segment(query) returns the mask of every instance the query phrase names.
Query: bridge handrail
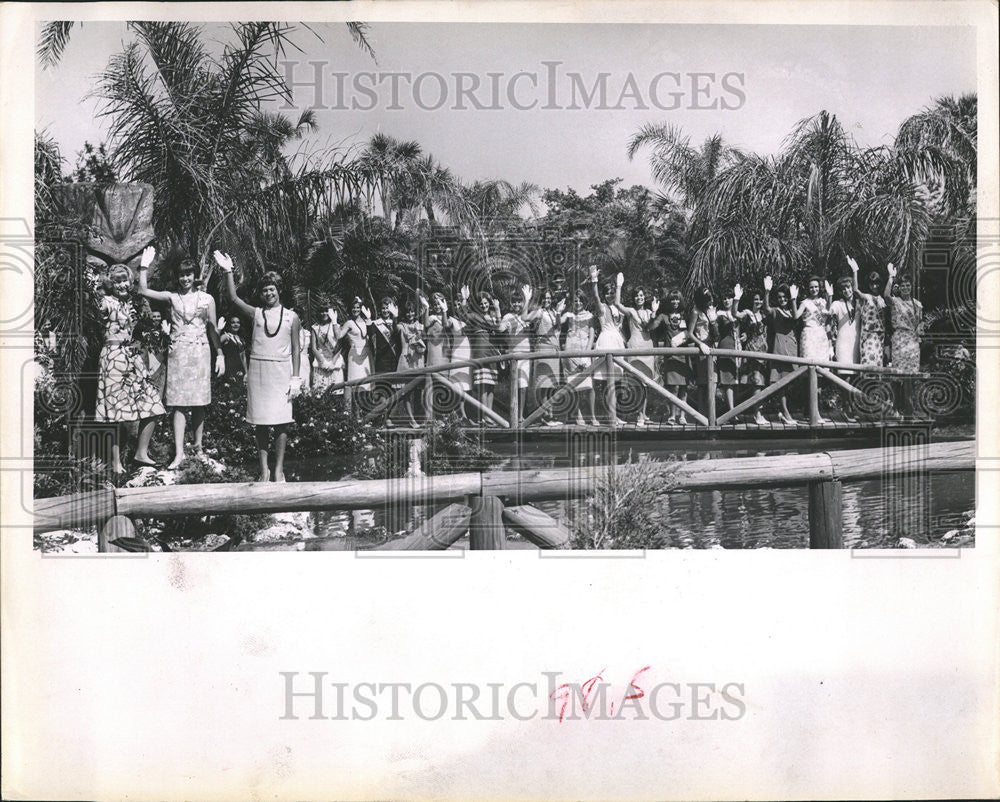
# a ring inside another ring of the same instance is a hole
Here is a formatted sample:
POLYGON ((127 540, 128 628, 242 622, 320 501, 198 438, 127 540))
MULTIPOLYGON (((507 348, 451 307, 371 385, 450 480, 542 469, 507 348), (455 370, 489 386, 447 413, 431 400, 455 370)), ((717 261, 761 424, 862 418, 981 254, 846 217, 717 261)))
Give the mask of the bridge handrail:
MULTIPOLYGON (((340 389, 379 382, 404 382, 434 373, 450 372, 456 369, 485 367, 500 363, 554 359, 595 359, 608 356, 628 358, 651 356, 684 356, 699 357, 704 356, 699 348, 693 347, 654 347, 638 349, 597 349, 573 351, 535 351, 504 354, 425 366, 400 371, 372 373, 365 377, 330 384, 328 389, 340 389)), ((846 363, 827 360, 813 360, 802 357, 744 350, 710 348, 708 356, 757 360, 766 362, 820 367, 841 372, 874 374, 897 378, 927 378, 927 373, 914 373, 888 367, 846 363)))

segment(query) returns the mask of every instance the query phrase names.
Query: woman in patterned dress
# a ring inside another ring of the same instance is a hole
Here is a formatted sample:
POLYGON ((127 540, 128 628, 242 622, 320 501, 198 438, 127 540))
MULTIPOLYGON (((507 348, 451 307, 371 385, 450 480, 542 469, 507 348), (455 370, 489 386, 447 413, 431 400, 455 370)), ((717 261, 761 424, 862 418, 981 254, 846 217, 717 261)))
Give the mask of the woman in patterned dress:
MULTIPOLYGON (((628 319, 630 335, 625 347, 633 349, 648 349, 654 346, 650 330, 650 325, 658 310, 659 302, 654 296, 650 308, 646 308, 646 296, 643 288, 636 288, 633 295, 633 307, 624 306, 621 301, 621 287, 625 278, 620 272, 616 277, 615 307, 628 319)), ((649 355, 628 358, 628 363, 652 380, 655 374, 655 356, 649 355)), ((636 422, 637 428, 644 428, 647 423, 646 411, 648 399, 645 384, 638 387, 640 395, 640 405, 636 422)))
MULTIPOLYGON (((531 293, 530 286, 522 285, 520 293, 515 292, 510 295, 510 311, 501 317, 500 330, 504 335, 505 352, 515 354, 531 352, 529 322, 525 319, 524 314, 530 301, 531 293)), ((518 409, 523 413, 530 376, 530 360, 518 360, 508 362, 509 370, 515 371, 518 396, 518 409)))
MULTIPOLYGON (((736 289, 724 289, 722 309, 718 313, 718 325, 719 331, 718 348, 728 350, 738 350, 740 346, 740 338, 739 319, 736 312, 736 289)), ((717 358, 717 383, 724 395, 730 411, 735 407, 735 388, 739 381, 739 362, 737 358, 721 356, 717 358)))
MULTIPOLYGON (((682 348, 688 341, 684 310, 683 295, 675 289, 669 292, 659 314, 650 324, 650 331, 663 347, 682 348)), ((664 356, 660 364, 661 383, 681 401, 686 401, 687 387, 692 377, 688 358, 684 356, 664 356)), ((665 422, 669 425, 686 425, 685 412, 680 407, 671 404, 671 413, 665 422)))
POLYGON ((887 299, 891 297, 892 279, 887 279, 882 290, 877 289, 881 281, 878 271, 869 272, 867 279, 867 292, 862 292, 859 287, 858 280, 859 265, 852 257, 846 257, 852 273, 853 290, 859 301, 860 332, 859 353, 861 365, 883 366, 884 360, 885 319, 887 299))
MULTIPOLYGON (((424 328, 417 316, 416 302, 410 299, 403 308, 401 318, 397 324, 400 346, 400 351, 397 367, 397 371, 407 371, 423 367, 427 348, 424 339, 424 328)), ((416 428, 418 424, 414 414, 413 393, 409 392, 401 400, 410 426, 416 428)))
MULTIPOLYGON (((524 315, 525 321, 532 325, 534 337, 533 350, 538 352, 559 351, 560 317, 565 307, 565 301, 561 300, 558 304, 554 304, 554 296, 550 290, 546 289, 541 292, 541 304, 524 315)), ((560 378, 559 358, 534 360, 532 364, 533 386, 536 405, 541 406, 558 390, 560 378)), ((557 426, 562 422, 555 419, 550 408, 546 410, 544 417, 544 425, 557 426)))
MULTIPOLYGON (((613 303, 618 290, 617 283, 606 283, 603 288, 603 294, 598 290, 599 277, 597 265, 592 265, 590 269, 590 278, 593 299, 596 305, 599 332, 594 346, 595 350, 624 350, 625 344, 622 328, 624 316, 613 303)), ((620 378, 622 374, 621 368, 616 365, 612 367, 610 376, 604 356, 600 357, 601 361, 593 374, 594 381, 599 381, 605 384, 606 404, 609 414, 612 406, 612 386, 611 377, 620 378)), ((624 425, 624 421, 616 417, 611 423, 614 427, 624 425)))
MULTIPOLYGON (((573 310, 563 313, 560 323, 565 335, 563 350, 570 352, 590 351, 594 348, 595 334, 595 323, 593 313, 586 308, 584 295, 578 291, 573 297, 573 310)), ((595 415, 595 400, 592 379, 589 374, 575 385, 574 391, 578 399, 575 425, 581 426, 585 424, 579 401, 582 393, 587 405, 589 423, 594 426, 598 425, 595 415)), ((586 357, 570 357, 563 360, 563 372, 567 382, 571 381, 573 377, 590 367, 593 360, 586 357)))
MULTIPOLYGON (((321 393, 333 384, 344 382, 344 360, 337 335, 336 312, 328 307, 319 311, 317 318, 311 329, 310 348, 313 360, 312 381, 312 389, 317 393, 321 393)), ((342 390, 335 392, 342 395, 342 390)))
MULTIPOLYGON (((422 320, 426 350, 426 358, 425 363, 428 367, 437 365, 448 364, 451 360, 451 341, 452 323, 446 298, 441 292, 434 292, 429 301, 422 295, 418 295, 423 313, 422 320)), ((437 398, 444 401, 444 408, 440 410, 435 407, 434 413, 452 411, 460 405, 460 401, 449 388, 439 384, 437 398)), ((435 394, 432 390, 425 395, 425 399, 432 404, 435 400, 435 394)), ((441 377, 447 377, 447 373, 441 372, 441 377)), ((428 375, 427 381, 432 381, 428 375)))
MULTIPOLYGON (((460 296, 458 304, 458 313, 450 318, 452 327, 452 348, 451 361, 456 362, 467 361, 472 358, 472 348, 470 340, 466 332, 466 323, 459 315, 467 306, 470 291, 468 286, 463 286, 460 291, 460 296)), ((466 393, 472 393, 471 369, 468 365, 451 370, 448 377, 459 389, 466 393)), ((473 419, 463 405, 463 412, 469 420, 473 419)))
MULTIPOLYGON (((465 323, 465 332, 470 342, 473 359, 487 358, 500 355, 496 340, 499 334, 501 318, 499 302, 486 292, 481 292, 478 297, 478 309, 474 309, 471 304, 464 305, 465 323)), ((481 405, 492 410, 494 401, 494 392, 498 377, 497 363, 491 363, 474 369, 472 379, 481 405)), ((487 425, 493 425, 492 421, 479 409, 478 422, 487 425)))
POLYGON ((689 337, 703 354, 698 360, 695 376, 695 382, 699 390, 702 411, 708 411, 708 381, 710 366, 709 349, 714 346, 718 339, 718 314, 714 305, 712 293, 707 287, 703 286, 696 290, 693 305, 689 315, 687 330, 689 337))
MULTIPOLYGON (((770 303, 770 295, 773 285, 771 276, 765 276, 763 310, 769 326, 769 350, 772 354, 784 356, 797 356, 796 321, 793 303, 798 293, 797 287, 783 284, 776 289, 776 306, 772 307, 770 303)), ((773 384, 795 369, 795 364, 774 361, 770 370, 769 383, 773 384)), ((791 416, 787 403, 787 393, 781 392, 779 397, 780 405, 779 419, 786 424, 795 425, 799 422, 791 416)))
MULTIPOLYGON (((894 369, 910 373, 918 373, 920 369, 920 332, 922 316, 922 304, 912 296, 912 281, 904 275, 897 284, 899 295, 890 297, 890 311, 893 330, 891 341, 891 365, 894 369)), ((913 379, 904 379, 902 383, 903 401, 902 408, 905 415, 913 414, 913 379)), ((896 271, 890 264, 889 273, 890 283, 896 275, 896 271)))
POLYGON ((210 295, 195 288, 196 263, 189 259, 182 260, 176 271, 177 292, 162 292, 149 289, 147 285, 147 270, 155 257, 155 250, 151 245, 142 252, 139 274, 139 293, 152 300, 170 305, 171 342, 167 357, 166 382, 163 401, 165 406, 172 409, 175 456, 166 468, 175 470, 185 457, 184 447, 186 420, 186 410, 190 411, 195 454, 201 454, 206 408, 211 402, 211 358, 210 337, 216 352, 215 374, 220 377, 225 371, 225 361, 215 323, 217 319, 214 299, 210 295))
POLYGON ((270 482, 269 449, 272 428, 276 434, 274 482, 285 482, 283 468, 288 428, 293 421, 292 400, 302 392, 300 337, 301 324, 295 312, 280 304, 281 280, 277 273, 268 272, 262 277, 260 287, 261 308, 252 306, 238 297, 233 276, 233 262, 229 256, 216 251, 215 260, 224 273, 228 298, 243 315, 254 320, 247 379, 247 422, 254 426, 260 469, 259 482, 270 482))
POLYGON ((142 466, 153 466, 148 450, 158 417, 166 412, 158 391, 150 377, 147 365, 133 336, 133 331, 138 321, 138 316, 131 297, 132 275, 126 265, 118 264, 110 268, 108 276, 108 294, 102 299, 100 309, 104 327, 105 340, 100 354, 95 420, 117 424, 117 432, 112 444, 111 469, 114 474, 123 474, 124 470, 121 460, 120 445, 127 435, 125 423, 134 421, 138 422, 138 438, 133 461, 142 466))
MULTIPOLYGON (((743 350, 759 353, 768 352, 766 319, 763 311, 764 295, 759 291, 755 291, 750 294, 750 307, 735 312, 741 323, 741 333, 743 350)), ((742 358, 740 368, 740 383, 748 386, 752 395, 766 385, 765 363, 761 359, 742 358)), ((754 422, 759 425, 768 424, 759 406, 755 408, 754 422)), ((733 289, 738 303, 743 294, 742 288, 738 284, 733 289)))
POLYGON ((820 361, 829 361, 831 354, 830 340, 827 330, 827 323, 830 317, 829 304, 832 288, 829 283, 826 284, 827 298, 821 296, 821 283, 818 277, 813 276, 808 280, 806 289, 808 294, 795 309, 795 315, 801 322, 801 329, 799 341, 799 354, 802 358, 820 361))

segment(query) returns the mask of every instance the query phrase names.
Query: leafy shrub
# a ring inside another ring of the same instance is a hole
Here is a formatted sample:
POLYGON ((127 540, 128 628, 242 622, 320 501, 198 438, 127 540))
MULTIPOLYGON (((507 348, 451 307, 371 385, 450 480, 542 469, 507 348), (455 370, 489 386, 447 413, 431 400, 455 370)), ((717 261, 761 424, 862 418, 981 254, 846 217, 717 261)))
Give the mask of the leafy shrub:
POLYGON ((585 499, 571 519, 572 547, 579 549, 638 549, 659 547, 663 539, 663 527, 659 509, 659 497, 677 482, 674 477, 677 464, 654 461, 643 455, 638 460, 614 466, 596 483, 594 493, 585 499))

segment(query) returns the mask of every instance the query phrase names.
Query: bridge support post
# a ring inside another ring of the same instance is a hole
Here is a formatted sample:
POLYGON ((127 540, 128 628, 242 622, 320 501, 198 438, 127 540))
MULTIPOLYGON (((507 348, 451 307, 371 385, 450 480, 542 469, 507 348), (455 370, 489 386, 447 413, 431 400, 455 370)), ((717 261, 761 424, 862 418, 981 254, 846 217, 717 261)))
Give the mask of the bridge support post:
POLYGON ((809 421, 811 426, 818 426, 820 422, 818 383, 818 375, 816 366, 812 365, 808 367, 808 385, 809 407, 809 421))
POLYGON ((613 431, 617 424, 617 391, 615 375, 616 366, 612 355, 608 353, 605 357, 605 368, 607 375, 607 399, 609 418, 609 429, 613 431))
POLYGON ((717 420, 717 379, 714 353, 704 357, 707 362, 707 383, 706 396, 707 408, 706 415, 709 427, 715 427, 718 425, 717 420))
POLYGON ((121 515, 115 515, 108 519, 101 529, 98 535, 98 552, 103 553, 113 553, 126 551, 112 542, 123 538, 136 539, 136 529, 131 519, 121 515))
POLYGON ((511 430, 517 430, 520 426, 520 419, 521 413, 519 403, 519 364, 517 359, 509 361, 509 387, 510 397, 509 420, 509 426, 511 430))
POLYGON ((808 485, 809 549, 843 549, 842 512, 842 486, 839 480, 831 480, 812 482, 808 485))
POLYGON ((470 550, 503 550, 506 546, 505 530, 502 518, 504 506, 499 497, 486 495, 471 498, 471 515, 469 528, 470 542, 470 550))
POLYGON ((429 374, 425 377, 424 396, 424 415, 426 423, 430 424, 435 420, 433 376, 429 374))

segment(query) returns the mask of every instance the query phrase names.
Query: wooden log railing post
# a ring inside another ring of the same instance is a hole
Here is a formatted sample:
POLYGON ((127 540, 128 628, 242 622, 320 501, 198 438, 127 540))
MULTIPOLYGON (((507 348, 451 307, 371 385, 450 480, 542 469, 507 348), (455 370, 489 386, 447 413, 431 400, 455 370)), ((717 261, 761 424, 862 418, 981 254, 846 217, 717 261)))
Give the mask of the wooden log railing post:
POLYGON ((709 427, 717 427, 716 397, 717 387, 717 377, 715 367, 715 357, 712 353, 704 357, 707 361, 707 386, 706 390, 707 398, 707 408, 706 415, 709 427))
POLYGON ((610 353, 605 356, 605 365, 607 384, 607 401, 609 417, 609 429, 614 430, 617 425, 617 401, 615 372, 616 368, 614 358, 610 353))
POLYGON ((500 498, 492 495, 485 495, 471 498, 471 515, 469 527, 470 545, 470 550, 503 550, 506 546, 505 529, 502 518, 504 506, 500 498))
POLYGON ((510 429, 515 430, 520 426, 519 383, 519 360, 513 359, 508 362, 509 368, 509 388, 510 394, 509 425, 510 429))
POLYGON ((814 549, 843 549, 842 512, 842 486, 839 480, 829 480, 808 483, 809 548, 814 549))
POLYGON ((98 552, 109 553, 124 552, 125 550, 115 545, 114 541, 122 539, 136 539, 136 529, 132 520, 128 517, 120 515, 113 515, 101 528, 98 535, 98 552))
POLYGON ((427 424, 433 423, 435 416, 433 394, 434 396, 433 374, 428 374, 425 379, 424 394, 424 417, 427 424))
POLYGON ((819 426, 820 420, 818 382, 817 366, 809 366, 808 371, 809 416, 809 421, 811 426, 819 426))

